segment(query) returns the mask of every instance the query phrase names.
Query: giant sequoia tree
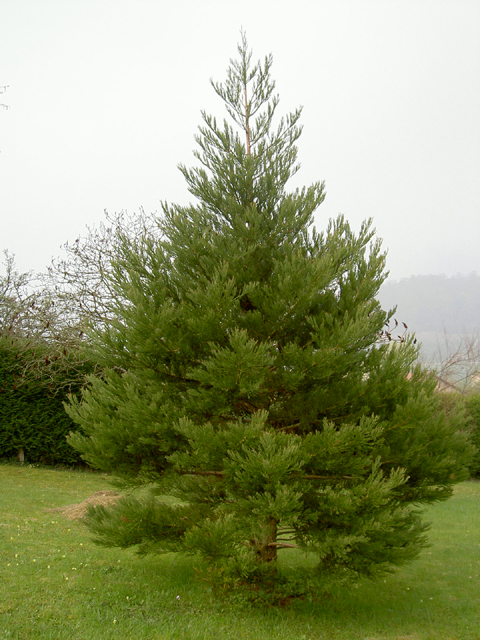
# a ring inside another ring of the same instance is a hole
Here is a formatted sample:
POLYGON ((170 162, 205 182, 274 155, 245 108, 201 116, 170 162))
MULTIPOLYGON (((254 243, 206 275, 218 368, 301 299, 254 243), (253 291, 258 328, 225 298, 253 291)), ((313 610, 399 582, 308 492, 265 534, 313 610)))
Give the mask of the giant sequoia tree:
POLYGON ((101 544, 123 547, 136 546, 141 553, 173 551, 198 554, 249 577, 269 567, 274 575, 279 549, 301 548, 317 558, 313 572, 374 575, 415 557, 425 543, 425 527, 415 506, 449 497, 453 483, 465 478, 470 449, 461 429, 461 417, 443 413, 434 392, 434 382, 413 365, 417 353, 409 338, 394 345, 382 339, 392 315, 381 308, 375 296, 385 277, 385 257, 367 222, 356 235, 342 217, 329 223, 323 234, 312 228, 313 215, 325 197, 323 183, 289 191, 286 183, 298 169, 296 141, 300 134, 300 110, 277 120, 278 101, 270 75, 271 56, 254 66, 244 37, 224 83, 212 85, 226 107, 230 119, 222 123, 205 113, 197 138, 196 168, 180 167, 196 203, 186 207, 165 205, 161 221, 162 238, 120 242, 111 277, 118 301, 111 321, 92 337, 95 356, 105 367, 102 377, 92 377, 81 402, 73 402, 68 411, 87 435, 72 435, 70 441, 91 465, 113 474, 125 489, 149 485, 150 495, 130 493, 113 507, 92 509, 87 522, 101 544))

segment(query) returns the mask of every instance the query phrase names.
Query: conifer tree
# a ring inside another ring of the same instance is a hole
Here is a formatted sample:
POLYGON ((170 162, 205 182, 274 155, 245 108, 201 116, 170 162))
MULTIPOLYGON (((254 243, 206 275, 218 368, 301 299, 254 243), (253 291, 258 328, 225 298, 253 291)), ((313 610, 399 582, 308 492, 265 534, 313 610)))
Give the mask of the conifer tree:
POLYGON ((111 278, 119 302, 108 325, 91 334, 95 360, 104 364, 103 377, 92 377, 80 403, 73 400, 68 410, 86 435, 72 434, 69 440, 91 466, 113 474, 120 488, 149 487, 149 494, 130 492, 113 507, 91 509, 87 522, 101 545, 137 548, 140 553, 184 552, 197 554, 246 578, 276 573, 278 550, 303 549, 317 560, 309 565, 315 575, 377 575, 414 558, 426 543, 426 529, 416 507, 450 496, 453 483, 465 479, 471 452, 460 415, 443 413, 430 377, 414 366, 417 350, 408 336, 391 345, 387 328, 394 312, 382 310, 375 296, 385 278, 385 255, 368 221, 356 235, 342 216, 330 222, 322 234, 312 227, 313 215, 326 196, 323 183, 288 191, 287 182, 296 172, 300 109, 277 119, 278 98, 270 75, 272 56, 254 65, 243 33, 236 60, 231 61, 224 84, 211 82, 230 116, 222 124, 205 112, 197 138, 196 168, 179 167, 196 202, 188 207, 164 204, 160 240, 146 238, 120 243, 111 278))

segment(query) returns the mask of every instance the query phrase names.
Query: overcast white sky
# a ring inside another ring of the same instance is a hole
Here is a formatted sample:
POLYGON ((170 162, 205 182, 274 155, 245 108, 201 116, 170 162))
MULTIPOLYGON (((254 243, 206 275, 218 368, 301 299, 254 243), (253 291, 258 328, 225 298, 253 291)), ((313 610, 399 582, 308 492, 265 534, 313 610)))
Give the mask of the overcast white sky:
POLYGON ((0 248, 15 253, 20 270, 44 270, 52 258, 61 254, 61 246, 102 221, 104 211, 158 211, 160 200, 186 203, 191 200, 176 164, 193 164, 192 152, 201 109, 223 117, 223 106, 209 85, 209 79, 223 80, 230 57, 234 57, 242 25, 257 58, 272 52, 281 113, 302 105, 304 132, 299 144, 302 169, 295 179, 296 185, 325 179, 328 194, 316 217, 316 226, 323 229, 329 218, 343 212, 357 230, 362 220, 371 216, 388 252, 388 265, 393 279, 419 274, 480 272, 480 0, 241 0, 0 0, 0 85, 10 85, 0 100, 11 107, 0 112, 0 248))

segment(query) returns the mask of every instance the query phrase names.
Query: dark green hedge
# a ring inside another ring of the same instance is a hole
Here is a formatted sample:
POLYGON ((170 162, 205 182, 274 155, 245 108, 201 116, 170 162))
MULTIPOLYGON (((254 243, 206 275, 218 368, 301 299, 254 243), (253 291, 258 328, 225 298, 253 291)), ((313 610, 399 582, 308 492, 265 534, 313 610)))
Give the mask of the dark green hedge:
POLYGON ((443 402, 445 410, 447 411, 460 409, 465 412, 466 421, 466 425, 469 432, 471 442, 476 446, 477 452, 470 467, 470 474, 472 478, 480 478, 480 392, 476 391, 466 395, 458 393, 440 392, 440 397, 443 402))
POLYGON ((7 459, 17 457, 20 448, 24 449, 25 462, 30 463, 60 464, 71 466, 82 462, 78 454, 66 441, 66 437, 71 430, 78 430, 78 426, 74 424, 64 409, 63 403, 66 399, 66 392, 53 392, 39 379, 29 379, 22 375, 23 367, 21 351, 13 342, 0 338, 0 458, 7 459))
POLYGON ((466 410, 471 422, 471 439, 473 443, 477 448, 477 453, 473 461, 473 465, 471 469, 472 477, 480 477, 480 393, 476 392, 468 396, 465 401, 466 410))

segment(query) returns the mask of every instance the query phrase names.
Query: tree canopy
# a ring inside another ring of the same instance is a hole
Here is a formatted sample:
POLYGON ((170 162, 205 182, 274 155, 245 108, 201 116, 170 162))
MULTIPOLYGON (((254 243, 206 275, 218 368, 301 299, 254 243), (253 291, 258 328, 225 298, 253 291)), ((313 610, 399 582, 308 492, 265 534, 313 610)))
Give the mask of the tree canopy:
POLYGON ((415 365, 416 348, 407 336, 392 342, 388 326, 394 312, 382 310, 376 296, 385 276, 385 256, 368 220, 356 235, 342 216, 328 223, 323 233, 313 228, 313 216, 326 195, 323 182, 289 191, 286 184, 298 170, 296 142, 301 133, 299 109, 283 117, 277 117, 279 101, 271 75, 272 56, 254 64, 243 33, 236 60, 230 62, 225 83, 211 83, 229 114, 223 122, 205 113, 197 137, 196 167, 180 167, 195 203, 188 206, 163 204, 159 238, 148 235, 118 243, 109 278, 112 295, 109 320, 90 332, 92 358, 104 366, 103 375, 92 376, 80 402, 73 399, 68 411, 85 432, 69 438, 88 463, 114 475, 117 485, 125 488, 148 487, 150 495, 129 493, 112 508, 91 510, 87 521, 99 544, 137 548, 140 553, 173 551, 198 554, 244 580, 281 575, 277 568, 278 550, 301 548, 317 561, 304 564, 314 577, 377 575, 416 556, 424 545, 426 528, 416 506, 450 496, 453 483, 465 478, 471 453, 460 414, 445 415, 434 392, 434 382, 415 365))

